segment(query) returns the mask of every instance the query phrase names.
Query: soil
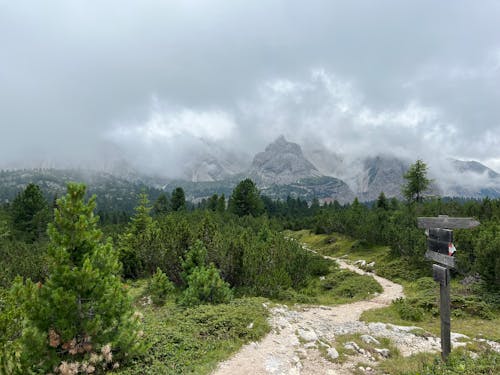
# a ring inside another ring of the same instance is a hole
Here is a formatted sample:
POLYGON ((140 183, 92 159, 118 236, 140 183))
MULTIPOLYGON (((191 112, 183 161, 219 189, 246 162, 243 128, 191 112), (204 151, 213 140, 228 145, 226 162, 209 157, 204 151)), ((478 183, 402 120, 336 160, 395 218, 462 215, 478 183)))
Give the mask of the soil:
MULTIPOLYGON (((388 306, 392 300, 404 296, 402 286, 349 264, 345 260, 330 258, 336 260, 341 268, 345 268, 357 273, 371 275, 383 288, 383 292, 368 300, 335 306, 297 306, 291 309, 283 305, 271 307, 269 322, 272 328, 271 332, 259 342, 253 342, 246 345, 230 359, 219 364, 213 375, 259 374, 291 374, 313 375, 330 374, 374 373, 377 362, 384 359, 391 352, 380 344, 376 338, 388 338, 404 357, 419 352, 440 352, 440 339, 430 335, 420 335, 415 331, 417 327, 398 326, 390 324, 361 322, 359 318, 364 311, 388 306), (339 361, 337 357, 335 336, 355 333, 362 334, 369 341, 373 339, 377 340, 372 343, 375 351, 366 351, 354 345, 354 349, 348 351, 349 355, 339 361)), ((464 345, 462 334, 452 334, 452 346, 464 345)))

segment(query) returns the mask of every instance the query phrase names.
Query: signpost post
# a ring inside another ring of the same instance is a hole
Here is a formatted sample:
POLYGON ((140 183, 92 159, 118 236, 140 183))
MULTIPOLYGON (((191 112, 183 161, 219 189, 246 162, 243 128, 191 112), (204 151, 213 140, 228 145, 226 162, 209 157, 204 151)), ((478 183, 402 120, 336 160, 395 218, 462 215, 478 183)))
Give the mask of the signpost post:
POLYGON ((433 277, 435 281, 440 283, 440 307, 441 329, 441 341, 442 357, 445 362, 451 351, 451 347, 450 296, 450 269, 455 267, 455 258, 453 257, 455 250, 453 243, 453 233, 452 229, 467 229, 475 227, 481 223, 471 218, 453 218, 443 215, 436 217, 418 217, 418 227, 426 229, 428 249, 425 254, 426 258, 434 261, 440 264, 433 264, 433 277))

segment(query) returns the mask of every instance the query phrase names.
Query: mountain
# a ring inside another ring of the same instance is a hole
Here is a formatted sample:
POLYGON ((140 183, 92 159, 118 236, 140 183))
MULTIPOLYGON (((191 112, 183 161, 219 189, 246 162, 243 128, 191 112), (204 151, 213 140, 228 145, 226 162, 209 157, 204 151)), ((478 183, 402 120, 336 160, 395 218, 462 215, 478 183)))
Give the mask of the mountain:
POLYGON ((0 203, 9 202, 30 183, 34 183, 40 187, 46 198, 50 202, 55 198, 66 194, 66 187, 68 182, 84 182, 87 186, 87 196, 97 195, 97 211, 102 210, 119 212, 123 211, 129 214, 133 213, 133 209, 137 204, 139 193, 146 192, 152 202, 164 191, 157 184, 153 184, 153 178, 148 178, 143 182, 137 176, 134 181, 101 171, 61 169, 22 169, 18 170, 0 170, 0 203))
POLYGON ((284 136, 281 136, 266 147, 265 151, 257 154, 254 158, 248 175, 260 186, 283 185, 295 183, 302 179, 318 177, 322 176, 315 166, 305 158, 300 146, 298 144, 287 141, 284 136))
POLYGON ((248 155, 243 154, 239 154, 233 151, 229 151, 212 142, 203 141, 200 145, 200 149, 191 158, 185 165, 182 179, 193 182, 208 182, 221 181, 232 178, 234 176, 247 170, 250 164, 248 155))
POLYGON ((465 161, 453 159, 449 159, 447 163, 437 171, 439 178, 442 195, 457 197, 476 198, 486 198, 484 197, 496 198, 500 197, 500 174, 480 163, 476 161, 465 161))
POLYGON ((362 165, 362 170, 358 177, 357 181, 356 192, 360 200, 365 201, 369 201, 376 200, 382 191, 388 197, 401 197, 401 187, 405 183, 403 175, 408 169, 410 163, 401 159, 395 157, 384 155, 380 155, 375 157, 370 157, 363 160, 362 165))

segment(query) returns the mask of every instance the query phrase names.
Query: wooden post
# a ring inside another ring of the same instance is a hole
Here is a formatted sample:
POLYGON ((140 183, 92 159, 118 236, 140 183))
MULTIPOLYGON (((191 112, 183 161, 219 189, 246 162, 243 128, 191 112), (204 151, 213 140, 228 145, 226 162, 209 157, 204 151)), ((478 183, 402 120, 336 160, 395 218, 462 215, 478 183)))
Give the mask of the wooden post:
POLYGON ((451 351, 451 333, 450 300, 450 286, 449 282, 450 276, 450 270, 445 267, 446 279, 444 282, 440 282, 440 306, 441 328, 441 341, 442 357, 443 361, 447 361, 448 356, 451 351))
POLYGON ((450 294, 450 272, 449 268, 434 264, 433 267, 433 276, 434 280, 440 283, 440 309, 441 331, 441 339, 442 359, 446 361, 451 351, 451 339, 450 294))

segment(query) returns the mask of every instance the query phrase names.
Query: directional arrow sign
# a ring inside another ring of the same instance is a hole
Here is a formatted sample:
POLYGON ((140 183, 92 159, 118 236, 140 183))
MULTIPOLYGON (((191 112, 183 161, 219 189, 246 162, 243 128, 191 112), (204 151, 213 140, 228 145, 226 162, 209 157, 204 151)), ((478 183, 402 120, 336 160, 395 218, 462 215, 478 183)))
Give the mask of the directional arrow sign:
POLYGON ((466 229, 473 228, 479 225, 480 222, 472 218, 466 218, 450 217, 442 215, 437 217, 421 217, 417 218, 418 227, 427 229, 432 228, 462 229, 466 229))

